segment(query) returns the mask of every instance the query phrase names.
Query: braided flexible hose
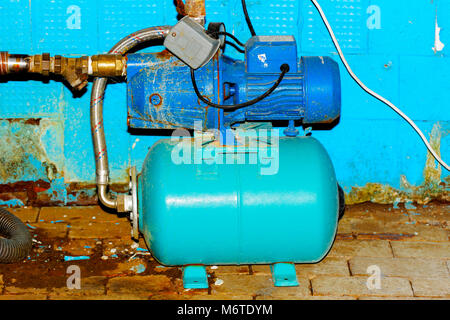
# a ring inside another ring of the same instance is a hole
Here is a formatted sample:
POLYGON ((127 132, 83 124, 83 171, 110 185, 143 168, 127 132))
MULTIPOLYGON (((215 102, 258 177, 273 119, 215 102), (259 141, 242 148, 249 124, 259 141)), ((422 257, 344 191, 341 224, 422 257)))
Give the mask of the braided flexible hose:
MULTIPOLYGON (((109 180, 109 169, 108 158, 103 121, 103 101, 108 78, 98 77, 94 79, 91 97, 91 129, 94 147, 96 166, 96 178, 98 189, 98 196, 101 203, 107 207, 112 208, 117 208, 117 202, 107 191, 107 187, 109 180)), ((171 26, 163 26, 159 27, 153 27, 141 30, 131 34, 118 42, 109 52, 113 54, 120 54, 124 55, 133 48, 145 42, 164 39, 170 30, 171 26)))

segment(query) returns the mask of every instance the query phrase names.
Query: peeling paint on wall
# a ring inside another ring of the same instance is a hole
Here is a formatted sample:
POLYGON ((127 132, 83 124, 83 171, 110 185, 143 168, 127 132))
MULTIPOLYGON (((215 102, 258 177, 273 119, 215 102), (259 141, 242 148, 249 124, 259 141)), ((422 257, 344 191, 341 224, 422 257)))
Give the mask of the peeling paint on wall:
MULTIPOLYGON (((423 174, 423 183, 419 186, 415 186, 409 183, 405 175, 400 176, 400 189, 398 190, 388 185, 384 185, 375 183, 369 183, 362 187, 352 187, 351 191, 346 196, 346 203, 351 204, 359 203, 368 201, 385 204, 398 203, 404 203, 415 202, 421 204, 425 204, 434 200, 446 202, 450 201, 450 180, 448 176, 441 182, 442 168, 433 157, 430 152, 428 152, 423 174)), ((440 157, 441 141, 443 134, 449 134, 443 131, 439 122, 434 125, 430 135, 430 144, 440 157)))
MULTIPOLYGON (((430 152, 427 153, 427 158, 423 174, 424 176, 424 184, 430 188, 434 188, 440 184, 441 182, 442 167, 436 161, 430 152)), ((436 152, 439 157, 441 156, 441 144, 442 134, 441 130, 442 130, 440 123, 438 121, 433 127, 430 137, 429 141, 431 146, 436 152)))
POLYGON ((50 178, 58 174, 58 168, 48 158, 44 147, 41 140, 42 135, 45 134, 49 124, 42 124, 40 118, 31 118, 29 119, 8 119, 0 120, 0 134, 2 138, 0 141, 0 178, 3 184, 0 187, 0 198, 6 206, 14 206, 25 203, 29 197, 35 198, 36 193, 47 190, 50 186, 50 178))
POLYGON ((388 185, 384 185, 376 183, 369 183, 362 187, 352 187, 350 192, 346 196, 346 204, 355 204, 365 202, 371 202, 383 204, 391 204, 415 202, 419 204, 426 204, 432 201, 450 202, 449 183, 449 179, 444 179, 445 181, 431 189, 425 184, 417 187, 415 186, 410 186, 407 188, 399 190, 388 185))
POLYGON ((440 33, 441 29, 438 24, 438 19, 436 15, 435 26, 435 44, 433 48, 432 48, 435 53, 439 52, 443 50, 445 46, 444 43, 441 42, 440 37, 440 33))
POLYGON ((0 134, 2 138, 0 141, 0 178, 3 183, 7 183, 19 181, 35 181, 41 179, 53 179, 58 173, 58 169, 54 162, 49 160, 46 153, 46 149, 42 142, 44 138, 51 126, 56 124, 52 121, 41 121, 41 119, 7 119, 5 120, 0 120, 0 134))

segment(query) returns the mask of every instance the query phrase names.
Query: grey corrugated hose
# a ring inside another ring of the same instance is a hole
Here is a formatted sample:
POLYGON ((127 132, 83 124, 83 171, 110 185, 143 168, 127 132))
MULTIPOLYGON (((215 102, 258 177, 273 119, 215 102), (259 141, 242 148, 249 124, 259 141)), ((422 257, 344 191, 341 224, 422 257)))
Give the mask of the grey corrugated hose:
POLYGON ((32 247, 32 238, 25 224, 15 216, 3 208, 0 208, 0 263, 12 263, 21 261, 27 257, 32 247))

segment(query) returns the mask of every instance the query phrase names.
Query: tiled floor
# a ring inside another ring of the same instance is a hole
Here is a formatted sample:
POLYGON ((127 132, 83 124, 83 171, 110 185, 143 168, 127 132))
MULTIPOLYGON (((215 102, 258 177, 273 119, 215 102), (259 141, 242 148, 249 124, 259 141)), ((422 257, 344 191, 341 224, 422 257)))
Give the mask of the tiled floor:
POLYGON ((408 205, 408 210, 401 203, 397 209, 391 206, 366 203, 348 207, 345 216, 340 223, 337 238, 332 250, 322 262, 312 265, 296 265, 300 286, 287 288, 273 287, 269 266, 221 266, 208 268, 210 288, 203 290, 185 290, 182 285, 180 269, 160 266, 150 255, 143 241, 137 246, 130 238, 129 220, 102 211, 99 207, 59 207, 10 209, 27 224, 33 236, 34 248, 29 258, 21 263, 0 266, 0 299, 212 299, 425 299, 450 299, 450 208, 449 204, 433 203, 423 206, 408 205), (67 289, 67 282, 74 283, 70 277, 73 271, 67 270, 70 265, 79 266, 81 273, 81 289, 67 289), (380 271, 380 282, 372 281, 376 275, 371 277, 370 270, 380 271), (70 259, 81 259, 85 260, 64 261, 70 259))

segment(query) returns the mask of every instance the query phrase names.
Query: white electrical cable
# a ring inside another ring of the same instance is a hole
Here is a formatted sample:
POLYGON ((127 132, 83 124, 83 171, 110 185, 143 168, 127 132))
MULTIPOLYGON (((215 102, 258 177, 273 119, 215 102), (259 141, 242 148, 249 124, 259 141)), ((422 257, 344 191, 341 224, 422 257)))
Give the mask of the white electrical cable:
POLYGON ((329 33, 341 59, 345 67, 352 78, 359 84, 362 89, 371 95, 387 105, 403 118, 405 120, 406 120, 422 139, 428 150, 433 156, 446 170, 450 171, 450 167, 445 163, 435 151, 429 143, 424 135, 414 122, 392 103, 388 100, 373 91, 366 86, 353 72, 344 56, 340 46, 330 25, 321 7, 316 0, 311 0, 314 5, 318 11, 329 33))

